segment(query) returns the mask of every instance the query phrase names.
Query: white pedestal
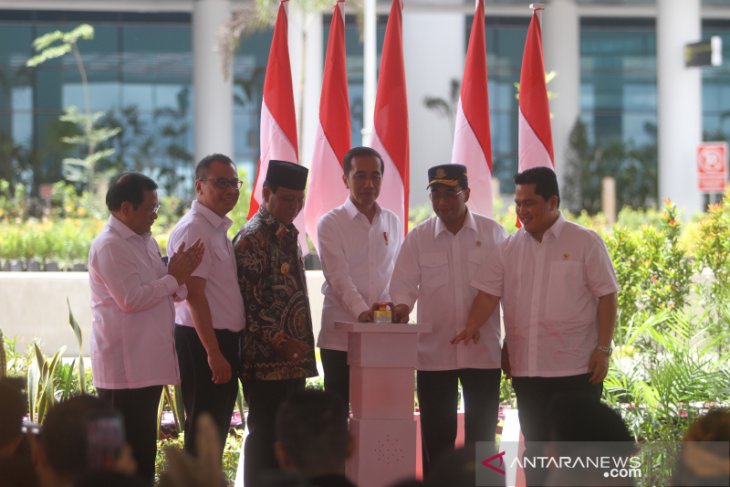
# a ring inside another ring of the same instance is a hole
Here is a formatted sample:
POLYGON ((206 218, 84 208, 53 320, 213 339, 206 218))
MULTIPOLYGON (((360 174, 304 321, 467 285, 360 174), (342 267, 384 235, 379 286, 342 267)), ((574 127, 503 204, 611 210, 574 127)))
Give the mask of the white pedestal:
POLYGON ((384 487, 406 478, 413 478, 416 473, 416 423, 414 419, 414 370, 417 364, 416 345, 417 333, 430 331, 430 328, 415 324, 385 324, 342 322, 335 324, 336 329, 349 331, 348 363, 350 367, 350 401, 353 413, 350 430, 355 442, 355 450, 347 465, 347 476, 360 487, 384 487))

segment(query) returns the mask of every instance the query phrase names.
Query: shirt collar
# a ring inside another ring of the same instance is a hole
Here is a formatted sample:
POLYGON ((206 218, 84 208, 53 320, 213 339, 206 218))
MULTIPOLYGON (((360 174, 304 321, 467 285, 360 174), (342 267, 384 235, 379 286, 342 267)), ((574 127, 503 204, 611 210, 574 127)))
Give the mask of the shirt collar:
MULTIPOLYGON (((471 212, 467 207, 467 211, 463 226, 460 231, 466 228, 471 229, 477 231, 476 223, 471 212)), ((436 221, 434 229, 434 238, 437 238, 441 233, 446 232, 450 233, 445 224, 441 220, 438 216, 434 216, 436 221)))
POLYGON ((264 224, 269 225, 277 225, 277 229, 286 228, 289 232, 293 232, 298 235, 298 230, 294 224, 285 225, 272 216, 268 211, 264 205, 260 205, 258 212, 264 224))
POLYGON ((194 200, 191 205, 191 209, 197 213, 201 214, 214 228, 222 227, 226 232, 232 224, 232 220, 227 217, 222 217, 220 216, 210 209, 196 200, 194 200))
POLYGON ((140 235, 135 232, 130 228, 123 222, 114 215, 110 215, 108 222, 108 226, 113 230, 120 235, 120 237, 126 240, 132 237, 140 237, 146 239, 151 238, 151 232, 147 232, 144 234, 140 235))
POLYGON ((558 212, 558 217, 556 221, 544 232, 543 237, 547 235, 551 235, 555 239, 559 238, 562 231, 565 226, 566 221, 563 217, 561 212, 558 212))
MULTIPOLYGON (((348 196, 343 206, 350 220, 352 220, 361 213, 352 201, 349 196, 348 196)), ((376 210, 375 215, 380 215, 381 209, 377 202, 375 204, 376 210)))

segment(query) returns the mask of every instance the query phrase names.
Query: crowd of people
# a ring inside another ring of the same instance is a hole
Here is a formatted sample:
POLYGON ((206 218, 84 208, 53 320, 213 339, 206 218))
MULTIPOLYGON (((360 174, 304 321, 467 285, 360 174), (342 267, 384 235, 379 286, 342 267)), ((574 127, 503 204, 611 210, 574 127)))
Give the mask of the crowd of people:
MULTIPOLYGON (((345 474, 345 461, 355 446, 347 430, 349 392, 348 335, 334 328, 335 321, 374 321, 374 311, 386 303, 395 322, 407 323, 417 302, 417 320, 432 330, 417 336, 416 384, 421 421, 424 476, 426 485, 460 485, 455 478, 473 479, 473 446, 480 442, 494 445, 502 374, 513 381, 527 456, 549 441, 632 441, 620 417, 599 402, 612 350, 618 287, 607 249, 597 234, 562 218, 557 176, 550 168, 534 167, 516 175, 515 205, 521 229, 510 237, 496 221, 468 210, 470 191, 466 166, 449 164, 429 168, 426 187, 435 214, 404 236, 404 222, 377 202, 386 175, 382 157, 372 148, 356 147, 344 156, 342 181, 350 193, 343 204, 321 217, 318 227, 318 250, 325 278, 321 332, 317 338, 324 374, 324 393, 305 390, 306 379, 317 375, 314 337, 299 233, 293 222, 304 206, 308 169, 292 162, 271 160, 264 176, 262 205, 231 241, 227 235, 232 222, 227 216, 238 202, 242 182, 230 157, 216 153, 203 158, 195 168, 195 201, 170 234, 165 260, 151 232, 159 207, 156 182, 133 171, 113 178, 106 197, 109 221, 88 252, 92 316, 91 360, 97 397, 83 396, 65 401, 49 412, 40 436, 31 441, 12 428, 0 450, 18 461, 1 463, 20 485, 151 485, 155 479, 157 415, 163 385, 179 384, 185 411, 184 454, 171 454, 169 471, 159 477, 167 485, 217 485, 226 482, 220 474, 220 457, 228 432, 240 379, 248 409, 243 471, 246 486, 352 486, 345 474), (455 451, 459 383, 463 392, 466 450, 455 451), (504 314, 504 340, 500 328, 500 306, 504 314)), ((4 417, 22 418, 23 399, 4 400, 20 388, 10 382, 2 386, 4 417)), ((527 485, 560 485, 560 475, 545 469, 525 469, 527 485)))

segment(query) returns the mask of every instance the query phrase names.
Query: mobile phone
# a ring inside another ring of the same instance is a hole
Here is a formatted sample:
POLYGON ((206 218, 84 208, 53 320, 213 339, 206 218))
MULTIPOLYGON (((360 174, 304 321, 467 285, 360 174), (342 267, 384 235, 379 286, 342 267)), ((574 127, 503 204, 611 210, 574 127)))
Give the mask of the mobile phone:
POLYGON ((41 428, 41 424, 33 422, 24 420, 22 424, 21 431, 24 433, 34 435, 36 436, 40 434, 41 428))
POLYGON ((126 441, 123 420, 120 414, 114 411, 100 411, 92 414, 86 420, 87 458, 87 469, 91 471, 98 470, 107 470, 114 467, 121 454, 126 441))

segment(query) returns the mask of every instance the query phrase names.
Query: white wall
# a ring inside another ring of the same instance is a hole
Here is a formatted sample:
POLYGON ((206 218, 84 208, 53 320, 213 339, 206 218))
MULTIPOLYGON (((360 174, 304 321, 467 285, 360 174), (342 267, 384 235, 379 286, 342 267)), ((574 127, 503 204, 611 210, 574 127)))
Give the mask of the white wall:
MULTIPOLYGON (((0 326, 6 339, 17 339, 16 351, 25 351, 37 338, 45 354, 54 354, 61 346, 66 346, 65 356, 78 356, 78 348, 75 336, 68 322, 68 314, 66 300, 68 296, 74 315, 82 328, 84 343, 84 354, 88 356, 91 331, 90 295, 87 272, 56 273, 48 272, 0 272, 0 326)), ((315 340, 319 332, 322 303, 321 287, 324 280, 321 271, 306 271, 315 340)))

